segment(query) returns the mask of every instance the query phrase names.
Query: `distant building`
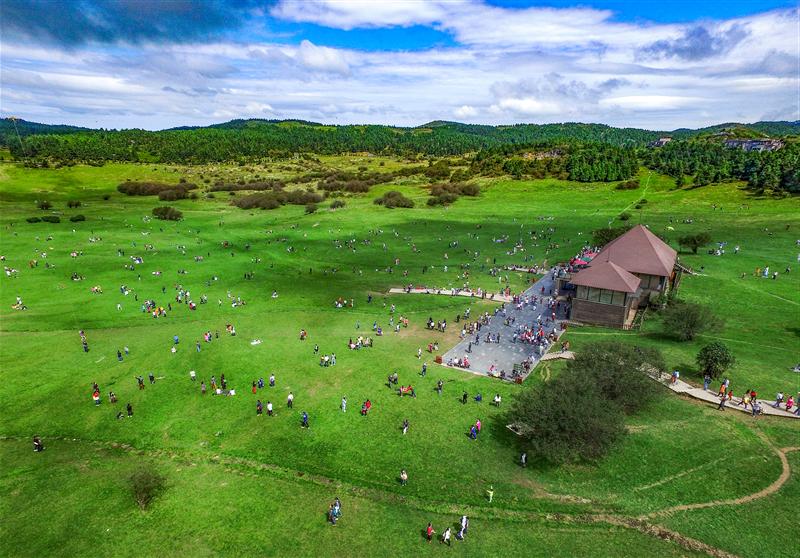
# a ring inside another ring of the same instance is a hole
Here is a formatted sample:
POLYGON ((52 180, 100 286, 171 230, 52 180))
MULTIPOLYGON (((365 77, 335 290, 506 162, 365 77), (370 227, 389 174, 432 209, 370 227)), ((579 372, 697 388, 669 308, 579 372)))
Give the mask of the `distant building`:
POLYGON ((663 137, 649 143, 648 146, 651 147, 662 147, 664 146, 671 141, 672 141, 672 137, 663 137))
POLYGON ((776 139, 729 139, 724 142, 725 146, 729 148, 738 148, 748 152, 755 151, 761 152, 766 151, 775 151, 783 147, 783 141, 776 139))
POLYGON ((631 324, 638 308, 647 304, 652 293, 659 294, 676 287, 680 275, 676 268, 677 252, 642 225, 637 226, 606 245, 591 261, 588 267, 573 274, 560 284, 570 284, 576 288, 572 300, 570 319, 577 322, 623 328, 631 324))

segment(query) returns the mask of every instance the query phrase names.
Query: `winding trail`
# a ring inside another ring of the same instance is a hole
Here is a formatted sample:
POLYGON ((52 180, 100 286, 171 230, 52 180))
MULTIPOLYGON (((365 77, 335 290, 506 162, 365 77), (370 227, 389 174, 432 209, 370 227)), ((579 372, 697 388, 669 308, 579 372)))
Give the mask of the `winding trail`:
MULTIPOLYGON (((231 474, 255 477, 265 474, 271 474, 285 479, 325 486, 334 486, 339 490, 343 489, 355 496, 366 498, 379 502, 406 505, 419 510, 439 514, 465 514, 476 517, 515 521, 548 521, 575 525, 600 523, 637 531, 645 535, 674 543, 692 552, 702 552, 714 558, 737 558, 736 555, 657 524, 650 523, 649 519, 675 512, 719 506, 744 504, 776 493, 792 475, 786 454, 793 451, 799 451, 800 447, 773 448, 782 462, 782 472, 778 479, 761 491, 736 499, 675 506, 638 517, 633 517, 599 511, 575 514, 539 512, 425 500, 400 495, 375 487, 359 486, 315 474, 311 474, 249 459, 218 455, 193 455, 167 450, 148 450, 138 449, 128 444, 101 440, 89 440, 66 436, 46 436, 52 440, 84 444, 136 454, 176 460, 190 464, 201 462, 220 465, 231 474)), ((574 498, 581 503, 589 501, 574 496, 543 493, 544 497, 561 500, 574 498)), ((28 437, 12 436, 0 436, 0 441, 29 442, 28 437)))
POLYGON ((765 488, 755 493, 734 499, 722 500, 700 503, 679 505, 641 516, 640 519, 647 519, 677 512, 721 506, 739 505, 748 503, 774 494, 779 491, 782 487, 789 479, 791 475, 791 469, 786 454, 793 451, 799 451, 800 447, 795 446, 777 449, 779 448, 774 448, 782 464, 782 471, 779 477, 775 481, 765 488))

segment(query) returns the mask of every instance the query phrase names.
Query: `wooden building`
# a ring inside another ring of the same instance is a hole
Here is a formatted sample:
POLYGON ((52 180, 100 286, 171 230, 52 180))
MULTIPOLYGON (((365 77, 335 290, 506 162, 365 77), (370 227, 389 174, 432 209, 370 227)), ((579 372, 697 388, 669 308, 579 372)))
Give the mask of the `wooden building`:
POLYGON ((570 276, 568 280, 576 289, 572 299, 570 319, 574 321, 613 327, 623 327, 631 325, 637 309, 646 305, 651 297, 676 287, 679 275, 676 269, 677 252, 642 225, 638 225, 606 245, 592 260, 586 268, 570 276))

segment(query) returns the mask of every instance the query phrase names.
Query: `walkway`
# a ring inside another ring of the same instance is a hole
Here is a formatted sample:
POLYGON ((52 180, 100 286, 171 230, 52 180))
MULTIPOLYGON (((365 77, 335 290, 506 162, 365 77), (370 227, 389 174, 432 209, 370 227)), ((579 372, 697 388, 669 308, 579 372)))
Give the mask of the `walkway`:
POLYGON ((492 302, 510 302, 514 299, 510 296, 494 293, 485 293, 485 298, 483 295, 473 291, 452 289, 420 288, 414 288, 410 289, 400 288, 389 288, 389 294, 431 294, 445 296, 459 296, 479 299, 492 302))
MULTIPOLYGON (((660 382, 676 393, 688 395, 690 397, 713 404, 715 406, 719 405, 720 399, 715 392, 703 390, 702 388, 695 387, 679 379, 675 384, 671 384, 671 377, 667 374, 663 374, 658 378, 654 377, 652 378, 660 382)), ((790 418, 800 419, 798 416, 782 408, 780 409, 772 407, 772 402, 768 400, 760 400, 762 408, 762 414, 790 418)), ((725 410, 732 410, 752 414, 751 408, 745 409, 741 404, 741 398, 737 397, 733 397, 725 406, 725 410)))
MULTIPOLYGON (((517 326, 535 324, 544 306, 540 301, 537 305, 527 304, 519 311, 513 303, 506 304, 506 316, 499 314, 492 318, 488 325, 484 325, 480 331, 480 343, 474 344, 475 335, 470 335, 445 353, 442 357, 444 363, 451 359, 468 356, 471 366, 466 371, 483 375, 489 375, 490 366, 494 365, 496 374, 503 370, 510 375, 514 366, 527 358, 532 360, 531 370, 535 367, 540 358, 535 346, 527 343, 512 343, 513 333, 517 326), (500 336, 500 343, 485 343, 487 333, 500 336), (515 317, 514 326, 504 326, 504 318, 515 317), (471 341, 473 342, 471 352, 467 352, 471 341)), ((546 273, 543 277, 525 291, 524 296, 541 296, 542 287, 547 294, 555 286, 550 274, 546 273)), ((544 327, 546 336, 553 331, 556 324, 550 323, 544 327)), ((566 316, 557 316, 557 322, 566 316)))

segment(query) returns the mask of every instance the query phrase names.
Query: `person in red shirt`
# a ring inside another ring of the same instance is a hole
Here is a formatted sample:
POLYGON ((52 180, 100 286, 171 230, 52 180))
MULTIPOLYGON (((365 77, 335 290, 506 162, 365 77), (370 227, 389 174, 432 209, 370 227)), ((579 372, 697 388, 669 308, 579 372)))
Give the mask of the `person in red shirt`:
POLYGON ((427 526, 426 531, 427 542, 430 543, 435 532, 433 528, 431 523, 429 522, 427 526))

